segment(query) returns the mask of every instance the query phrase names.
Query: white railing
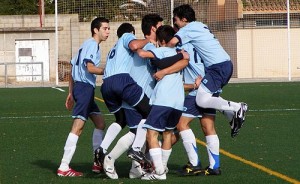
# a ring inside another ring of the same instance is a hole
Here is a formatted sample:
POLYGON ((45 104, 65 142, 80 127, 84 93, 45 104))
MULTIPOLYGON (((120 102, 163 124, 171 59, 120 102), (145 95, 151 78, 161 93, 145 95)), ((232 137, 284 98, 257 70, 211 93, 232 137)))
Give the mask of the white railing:
POLYGON ((18 63, 12 62, 9 62, 5 63, 0 63, 0 67, 3 66, 4 66, 4 75, 0 75, 0 77, 4 77, 4 84, 6 89, 8 86, 8 81, 9 77, 15 77, 16 83, 18 77, 32 77, 33 80, 34 78, 35 77, 41 77, 41 80, 35 80, 29 81, 32 82, 40 82, 42 87, 43 85, 44 87, 44 69, 43 62, 24 62, 18 63), (8 66, 10 66, 11 65, 31 65, 31 66, 35 65, 39 65, 41 66, 40 71, 40 73, 36 74, 36 72, 31 72, 31 74, 17 74, 16 69, 16 67, 15 66, 14 72, 9 73, 8 70, 8 66))

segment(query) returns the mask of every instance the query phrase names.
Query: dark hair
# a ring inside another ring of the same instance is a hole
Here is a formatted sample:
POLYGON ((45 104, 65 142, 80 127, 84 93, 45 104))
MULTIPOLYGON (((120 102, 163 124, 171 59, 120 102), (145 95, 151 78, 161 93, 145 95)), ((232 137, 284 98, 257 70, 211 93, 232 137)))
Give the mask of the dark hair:
POLYGON ((192 7, 188 4, 184 4, 179 6, 175 8, 174 7, 173 14, 174 18, 176 16, 180 18, 180 19, 185 18, 187 19, 187 22, 192 22, 196 20, 195 16, 195 12, 192 7))
POLYGON ((98 17, 94 19, 91 23, 91 31, 93 37, 94 33, 95 35, 94 28, 97 28, 99 30, 102 25, 103 22, 108 23, 109 23, 109 20, 103 17, 98 17))
POLYGON ((128 23, 122 23, 117 30, 117 35, 119 39, 124 33, 129 33, 133 32, 133 34, 135 34, 135 30, 132 24, 128 23))
POLYGON ((157 38, 160 42, 165 41, 167 43, 174 37, 175 33, 175 31, 172 26, 168 25, 164 25, 162 26, 161 26, 157 29, 156 34, 157 38))
POLYGON ((141 26, 143 34, 146 35, 150 35, 151 32, 151 28, 152 26, 157 27, 155 26, 159 23, 157 22, 162 22, 163 20, 163 19, 160 15, 152 13, 153 14, 148 14, 143 17, 142 20, 141 26))

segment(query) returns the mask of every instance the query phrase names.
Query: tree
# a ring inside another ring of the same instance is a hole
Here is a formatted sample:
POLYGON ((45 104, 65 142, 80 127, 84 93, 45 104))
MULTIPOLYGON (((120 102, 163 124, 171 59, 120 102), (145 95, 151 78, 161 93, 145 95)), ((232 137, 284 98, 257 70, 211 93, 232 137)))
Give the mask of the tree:
MULTIPOLYGON (((39 12, 39 0, 1 0, 0 3, 0 15, 27 15, 38 14, 39 12)), ((55 10, 54 0, 45 0, 45 13, 48 14, 54 14, 55 10)))

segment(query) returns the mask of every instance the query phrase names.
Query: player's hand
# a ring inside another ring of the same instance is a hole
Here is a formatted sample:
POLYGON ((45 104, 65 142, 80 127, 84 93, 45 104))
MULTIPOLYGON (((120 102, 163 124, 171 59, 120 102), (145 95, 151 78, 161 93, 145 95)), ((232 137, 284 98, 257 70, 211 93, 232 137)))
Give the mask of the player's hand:
POLYGON ((183 59, 189 60, 189 56, 188 52, 187 52, 183 49, 180 51, 183 55, 183 59))
POLYGON ((202 80, 202 77, 200 76, 198 76, 195 81, 195 86, 196 90, 200 85, 202 80))
POLYGON ((153 76, 157 81, 161 80, 166 74, 164 70, 159 70, 161 71, 157 71, 153 76))
POLYGON ((74 105, 74 101, 73 97, 71 93, 69 93, 66 99, 65 106, 67 110, 72 110, 72 109, 74 105))

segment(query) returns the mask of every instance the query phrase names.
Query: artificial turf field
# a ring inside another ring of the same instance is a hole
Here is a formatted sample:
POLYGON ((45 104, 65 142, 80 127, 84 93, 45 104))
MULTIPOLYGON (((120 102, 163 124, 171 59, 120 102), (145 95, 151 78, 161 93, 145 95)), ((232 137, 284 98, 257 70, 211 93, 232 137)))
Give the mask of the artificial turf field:
MULTIPOLYGON (((229 124, 222 114, 217 114, 216 126, 220 141, 220 155, 222 176, 205 176, 181 177, 176 174, 176 170, 188 162, 181 140, 174 146, 168 167, 170 171, 167 175, 167 181, 142 181, 137 179, 131 180, 127 178, 131 163, 124 153, 116 162, 116 168, 120 179, 116 180, 108 179, 104 174, 96 175, 91 172, 91 168, 93 159, 91 141, 93 125, 90 121, 87 122, 82 135, 79 140, 75 154, 70 166, 76 170, 84 172, 84 178, 62 178, 55 175, 62 157, 64 144, 71 127, 72 120, 70 116, 71 112, 65 109, 64 104, 67 93, 50 87, 38 88, 24 88, 0 89, 0 184, 23 183, 87 183, 91 184, 96 183, 168 183, 172 184, 179 183, 241 183, 245 184, 262 183, 300 183, 300 82, 287 82, 283 83, 256 83, 228 84, 223 90, 222 97, 229 100, 247 102, 249 106, 245 124, 236 138, 231 138, 229 124)), ((203 167, 208 165, 206 149, 203 145, 204 137, 197 120, 193 120, 192 127, 197 139, 199 152, 203 167)), ((104 115, 108 127, 115 118, 108 111, 103 102, 96 100, 104 115)), ((101 95, 97 87, 96 96, 101 99, 101 95)), ((121 133, 122 135, 129 130, 125 128, 121 133)), ((63 90, 68 90, 64 86, 63 90)))

